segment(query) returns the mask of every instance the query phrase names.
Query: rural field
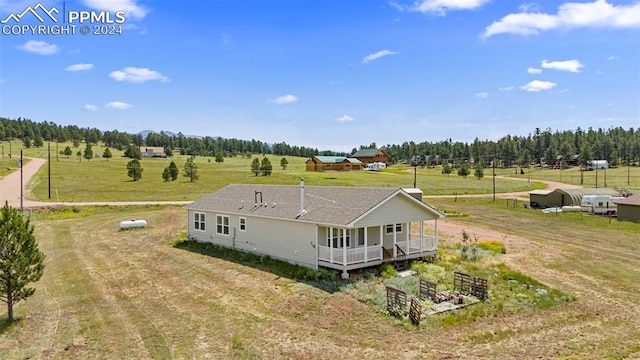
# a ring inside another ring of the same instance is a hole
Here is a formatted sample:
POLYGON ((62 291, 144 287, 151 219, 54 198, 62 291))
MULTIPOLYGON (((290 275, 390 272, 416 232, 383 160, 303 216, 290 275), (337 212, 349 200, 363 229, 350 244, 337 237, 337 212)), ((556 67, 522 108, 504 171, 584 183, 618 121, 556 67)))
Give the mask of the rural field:
MULTIPOLYGON (((390 316, 351 290, 361 281, 357 276, 329 291, 319 284, 292 279, 262 266, 206 254, 175 245, 186 238, 186 211, 180 206, 114 206, 35 209, 33 219, 40 248, 47 256, 44 276, 36 285, 36 294, 16 307, 17 324, 6 323, 6 310, 0 311, 0 359, 172 358, 217 359, 357 359, 368 358, 433 359, 549 359, 640 359, 640 225, 579 213, 544 214, 501 199, 491 202, 492 182, 490 168, 482 179, 441 176, 439 168, 417 168, 417 182, 426 194, 426 202, 449 215, 438 225, 444 262, 457 254, 464 230, 475 241, 502 241, 507 254, 488 257, 485 262, 464 264, 466 271, 489 277, 489 301, 425 318, 418 327, 390 316), (497 273, 508 267, 563 295, 564 301, 547 302, 524 296, 520 285, 510 285, 497 273), (119 230, 120 220, 145 218, 150 225, 143 229, 119 230), (480 193, 488 198, 439 197, 480 193)), ((143 159, 143 180, 133 183, 126 175, 126 160, 117 156, 109 160, 98 158, 80 162, 74 156, 51 161, 53 201, 194 200, 229 183, 295 184, 303 176, 307 185, 382 186, 409 187, 413 185, 413 168, 399 164, 382 173, 304 172, 304 158, 288 157, 288 170, 279 168, 280 157, 270 156, 274 169, 273 175, 255 177, 249 170, 250 159, 235 157, 220 164, 203 157, 196 158, 201 178, 192 184, 182 176, 175 182, 163 182, 160 175, 169 159, 143 159)), ((504 193, 526 191, 545 186, 535 179, 558 181, 559 170, 537 170, 521 175, 510 169, 497 169, 496 191, 504 193)), ((629 170, 629 188, 640 187, 640 168, 609 169, 609 181, 625 186, 629 170)), ((33 200, 47 201, 47 172, 44 166, 29 186, 33 200)), ((562 170, 562 180, 575 183, 576 170, 562 170)), ((29 149, 28 156, 46 157, 42 150, 29 149)), ((381 285, 384 279, 373 276, 368 284, 381 285)), ((186 158, 175 157, 180 169, 186 158)))
POLYGON ((466 215, 447 218, 440 233, 445 247, 459 241, 462 229, 481 240, 494 239, 504 241, 508 252, 499 260, 574 299, 545 307, 504 308, 501 312, 489 311, 492 300, 447 314, 429 316, 417 327, 391 317, 341 291, 328 292, 312 284, 292 280, 252 266, 174 247, 173 242, 185 238, 185 211, 180 207, 94 207, 62 211, 39 211, 33 216, 40 247, 47 254, 45 276, 36 284, 37 294, 17 307, 18 324, 0 323, 0 356, 4 359, 44 358, 210 358, 269 359, 396 358, 407 359, 434 358, 566 358, 619 359, 640 357, 640 284, 640 247, 637 224, 611 222, 604 218, 569 213, 556 215, 506 206, 503 199, 492 203, 486 199, 432 199, 429 204, 466 215), (145 218, 151 225, 144 229, 119 231, 118 221, 131 218, 145 218))

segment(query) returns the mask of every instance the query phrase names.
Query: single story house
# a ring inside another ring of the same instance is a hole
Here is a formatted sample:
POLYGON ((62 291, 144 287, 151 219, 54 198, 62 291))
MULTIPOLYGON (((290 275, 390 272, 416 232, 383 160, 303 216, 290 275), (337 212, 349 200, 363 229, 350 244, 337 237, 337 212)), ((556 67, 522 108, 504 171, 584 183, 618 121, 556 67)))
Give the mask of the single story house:
POLYGON ((384 164, 388 165, 391 159, 384 149, 378 149, 372 148, 374 149, 362 149, 358 151, 351 155, 351 157, 356 158, 365 164, 379 162, 386 163, 384 164))
POLYGON ((530 206, 534 208, 544 208, 568 206, 580 206, 584 195, 598 195, 621 196, 621 194, 615 190, 606 188, 581 188, 579 189, 566 189, 544 190, 536 190, 529 192, 530 198, 530 206))
POLYGON ((358 159, 354 158, 345 157, 339 156, 314 156, 314 157, 306 161, 306 171, 315 171, 336 170, 341 171, 362 170, 362 163, 358 159))
POLYGON ((188 205, 188 238, 195 241, 208 242, 234 249, 272 257, 317 270, 321 267, 340 270, 346 279, 349 270, 375 266, 387 262, 393 262, 436 255, 438 246, 437 221, 445 215, 421 201, 422 193, 417 194, 418 189, 347 187, 304 186, 304 179, 299 186, 231 184, 188 205))
POLYGON ((163 147, 154 147, 142 146, 144 147, 140 147, 140 152, 141 150, 142 157, 166 157, 166 155, 163 147))
POLYGON ((616 201, 617 205, 617 219, 621 221, 627 221, 640 222, 640 194, 635 194, 624 199, 616 201))

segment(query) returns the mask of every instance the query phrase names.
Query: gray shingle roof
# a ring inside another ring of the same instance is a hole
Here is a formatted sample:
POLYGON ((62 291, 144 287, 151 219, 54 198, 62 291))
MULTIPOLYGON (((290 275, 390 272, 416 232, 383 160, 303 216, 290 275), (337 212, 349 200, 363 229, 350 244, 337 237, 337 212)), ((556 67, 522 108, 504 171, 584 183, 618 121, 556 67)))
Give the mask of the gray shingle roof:
MULTIPOLYGON (((263 185, 231 184, 188 205, 187 209, 206 211, 214 211, 251 216, 259 216, 289 219, 295 219, 300 211, 300 186, 263 185), (256 201, 264 204, 256 206, 256 201)), ((346 225, 395 194, 403 191, 397 188, 332 187, 316 186, 305 186, 304 207, 306 212, 299 220, 328 224, 346 225)))
POLYGON ((379 154, 382 150, 373 148, 374 149, 363 149, 359 150, 350 156, 353 157, 374 157, 379 154))

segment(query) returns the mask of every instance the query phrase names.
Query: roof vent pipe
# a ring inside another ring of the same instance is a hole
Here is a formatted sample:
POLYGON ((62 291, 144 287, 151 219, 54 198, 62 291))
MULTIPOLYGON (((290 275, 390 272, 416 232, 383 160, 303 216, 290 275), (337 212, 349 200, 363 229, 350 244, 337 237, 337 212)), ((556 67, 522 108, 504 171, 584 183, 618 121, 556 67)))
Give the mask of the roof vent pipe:
POLYGON ((305 196, 304 187, 304 178, 301 178, 300 181, 300 213, 301 215, 304 211, 304 194, 305 196))
POLYGON ((261 206, 263 202, 262 192, 260 191, 255 191, 254 193, 254 197, 255 207, 261 206), (258 193, 260 196, 260 200, 258 203, 258 193))

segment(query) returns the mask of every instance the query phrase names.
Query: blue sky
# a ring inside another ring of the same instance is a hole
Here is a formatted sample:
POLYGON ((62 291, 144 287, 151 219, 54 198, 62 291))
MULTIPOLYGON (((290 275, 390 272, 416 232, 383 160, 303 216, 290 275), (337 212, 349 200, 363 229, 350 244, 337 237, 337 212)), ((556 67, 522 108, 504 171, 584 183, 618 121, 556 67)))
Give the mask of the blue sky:
POLYGON ((1 34, 0 39, 0 116, 132 132, 148 129, 276 142, 342 151, 374 142, 379 145, 452 139, 456 141, 496 140, 507 134, 526 136, 535 129, 570 130, 577 128, 640 127, 640 1, 606 0, 575 1, 455 0, 381 1, 370 0, 204 1, 83 0, 79 1, 41 1, 41 22, 29 11, 16 20, 28 7, 35 8, 37 1, 0 1, 1 34), (20 25, 76 25, 75 34, 42 35, 20 30, 20 25), (70 16, 83 12, 110 17, 71 23, 70 16), (95 29, 122 30, 122 34, 106 35, 91 34, 95 29), (55 22, 44 14, 56 7, 55 22), (82 25, 89 25, 90 35, 79 34, 82 25))

